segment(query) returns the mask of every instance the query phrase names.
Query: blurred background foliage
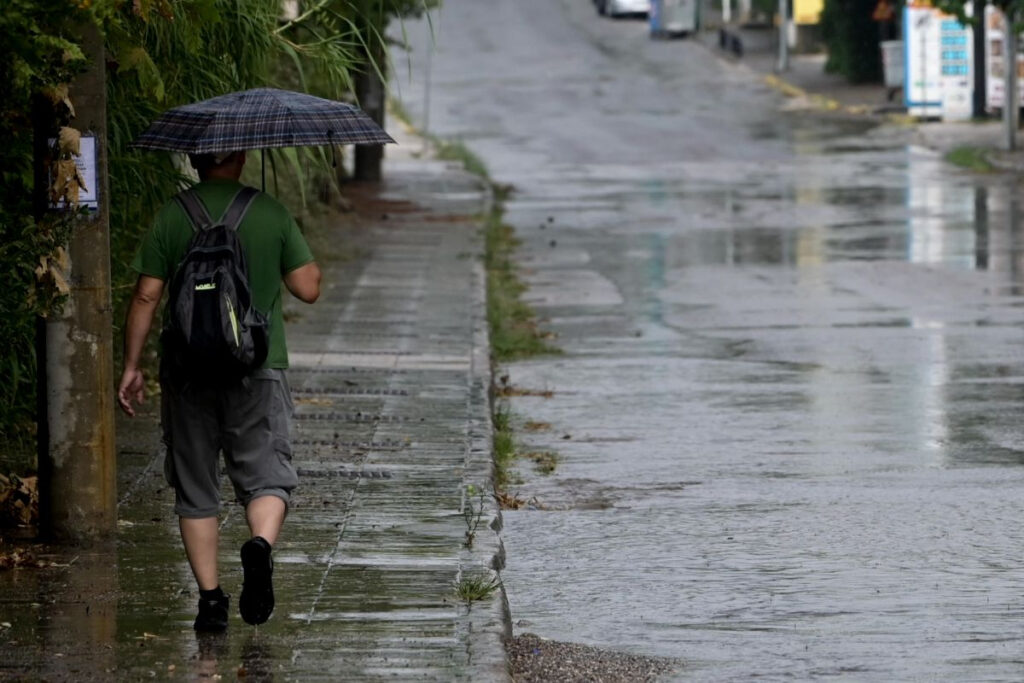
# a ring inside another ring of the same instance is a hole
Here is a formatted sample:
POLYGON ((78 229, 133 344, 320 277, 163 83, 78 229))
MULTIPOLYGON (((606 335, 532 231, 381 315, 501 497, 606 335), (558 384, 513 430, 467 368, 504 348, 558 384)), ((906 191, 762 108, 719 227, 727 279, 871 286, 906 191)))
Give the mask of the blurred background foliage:
MULTIPOLYGON (((68 220, 36 219, 33 204, 34 178, 33 132, 42 122, 49 129, 68 122, 69 110, 64 103, 68 84, 87 62, 79 46, 78 32, 85 21, 97 24, 104 37, 106 53, 111 249, 115 325, 119 325, 136 275, 127 268, 141 236, 158 207, 186 182, 180 159, 168 154, 134 151, 129 144, 163 109, 237 90, 265 86, 301 90, 333 99, 353 99, 353 78, 364 72, 387 73, 373 55, 383 55, 388 25, 437 5, 440 0, 6 0, 0 19, 0 152, 0 270, 6 277, 0 299, 0 471, 30 472, 35 464, 36 374, 35 333, 37 320, 61 304, 60 297, 38 281, 35 272, 40 260, 51 258, 65 240, 68 220)), ((336 173, 330 168, 333 155, 320 148, 276 153, 277 186, 289 187, 282 197, 299 216, 308 218, 307 196, 330 202, 336 173)))
MULTIPOLYGON (((826 0, 821 18, 822 38, 828 48, 826 71, 843 75, 852 83, 882 82, 882 62, 880 44, 882 35, 879 23, 872 18, 879 0, 826 0)), ((902 12, 902 0, 892 0, 897 16, 902 12)))

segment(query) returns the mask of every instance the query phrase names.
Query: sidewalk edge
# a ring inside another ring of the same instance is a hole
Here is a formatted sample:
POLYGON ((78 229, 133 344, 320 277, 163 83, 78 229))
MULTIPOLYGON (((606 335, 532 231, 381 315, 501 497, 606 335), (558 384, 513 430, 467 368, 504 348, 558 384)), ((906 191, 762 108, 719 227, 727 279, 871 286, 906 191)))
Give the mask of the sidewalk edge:
MULTIPOLYGON (((500 577, 505 565, 505 551, 500 534, 503 523, 501 512, 493 495, 494 468, 493 447, 493 429, 490 405, 490 388, 492 380, 491 354, 487 314, 486 274, 482 261, 476 260, 472 270, 473 311, 471 316, 473 341, 470 376, 470 425, 465 474, 465 483, 474 485, 487 492, 484 503, 484 517, 487 529, 481 528, 469 553, 475 567, 485 566, 497 574, 499 586, 489 598, 472 603, 469 607, 469 680, 512 681, 504 643, 512 636, 512 621, 506 592, 500 577)), ((483 186, 483 216, 488 215, 494 203, 493 189, 485 179, 481 179, 483 186)))

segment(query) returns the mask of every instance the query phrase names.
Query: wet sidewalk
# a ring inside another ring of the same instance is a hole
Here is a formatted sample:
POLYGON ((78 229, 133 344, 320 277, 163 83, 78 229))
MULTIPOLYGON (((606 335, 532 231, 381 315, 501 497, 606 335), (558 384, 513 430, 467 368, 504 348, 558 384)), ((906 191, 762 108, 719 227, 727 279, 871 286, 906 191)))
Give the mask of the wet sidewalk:
POLYGON ((890 124, 909 133, 908 142, 945 154, 957 148, 976 148, 983 151, 983 157, 994 169, 1024 173, 1024 150, 1006 152, 1004 125, 997 111, 986 119, 947 122, 931 119, 926 120, 907 116, 902 88, 892 89, 880 83, 852 84, 842 75, 825 72, 827 55, 824 51, 813 53, 790 52, 789 69, 778 72, 778 34, 775 28, 764 25, 722 25, 719 14, 713 12, 706 29, 694 37, 718 56, 755 73, 769 86, 786 97, 781 108, 786 111, 820 113, 890 124))
POLYGON ((286 310, 292 367, 289 374, 296 406, 294 457, 301 481, 283 534, 275 549, 277 609, 269 622, 257 629, 244 624, 236 613, 242 575, 237 550, 246 537, 243 509, 232 503, 222 516, 221 583, 232 596, 231 624, 224 637, 198 637, 191 628, 197 594, 180 546, 170 492, 162 479, 162 455, 152 403, 144 419, 119 422, 119 530, 116 547, 41 558, 58 566, 0 572, 0 679, 89 680, 117 679, 328 680, 507 680, 503 638, 509 626, 503 593, 470 603, 456 596, 456 584, 466 578, 490 578, 504 560, 499 537, 500 517, 489 496, 468 495, 470 490, 490 490, 492 459, 488 400, 489 366, 479 219, 490 198, 478 179, 449 164, 413 158, 423 143, 411 138, 389 151, 384 183, 377 190, 354 189, 351 196, 359 217, 335 239, 356 246, 356 259, 325 264, 324 293, 316 306, 289 305, 286 310), (466 511, 485 506, 472 547, 466 547, 466 511))
POLYGON ((788 70, 778 72, 778 30, 768 25, 721 25, 720 16, 715 12, 708 22, 710 29, 697 34, 700 41, 721 56, 744 66, 761 75, 767 83, 788 97, 786 109, 827 111, 847 114, 881 116, 905 113, 901 89, 890 89, 879 83, 851 84, 843 75, 825 72, 827 55, 824 51, 812 53, 790 52, 788 70))

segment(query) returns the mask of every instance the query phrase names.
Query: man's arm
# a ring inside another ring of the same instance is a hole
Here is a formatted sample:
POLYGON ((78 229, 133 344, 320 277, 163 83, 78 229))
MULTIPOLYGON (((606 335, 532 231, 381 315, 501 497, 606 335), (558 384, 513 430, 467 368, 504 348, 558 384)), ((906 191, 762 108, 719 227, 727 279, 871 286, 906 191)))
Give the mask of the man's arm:
POLYGON ((320 292, 321 271, 315 262, 310 262, 287 273, 284 277, 285 286, 292 294, 303 302, 312 304, 318 299, 320 292))
POLYGON ((135 416, 133 402, 144 403, 144 380, 140 365, 142 352, 163 292, 164 281, 150 276, 140 275, 130 302, 125 325, 124 350, 124 368, 118 391, 118 401, 121 408, 129 416, 135 416))

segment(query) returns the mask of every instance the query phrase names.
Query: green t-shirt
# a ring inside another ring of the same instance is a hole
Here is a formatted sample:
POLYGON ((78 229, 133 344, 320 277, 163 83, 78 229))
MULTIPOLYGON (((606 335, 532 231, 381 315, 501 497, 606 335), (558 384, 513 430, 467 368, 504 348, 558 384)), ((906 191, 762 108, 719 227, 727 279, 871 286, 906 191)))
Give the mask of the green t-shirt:
MULTIPOLYGON (((288 368, 288 359, 281 302, 282 276, 313 261, 313 255, 288 210, 271 196, 261 193, 252 203, 238 230, 246 259, 254 306, 269 318, 269 349, 264 368, 288 368)), ((169 282, 186 251, 194 231, 185 213, 175 200, 161 208, 132 263, 132 268, 141 274, 169 282)), ((200 182, 194 188, 213 219, 219 217, 242 185, 234 180, 213 179, 200 182)))

